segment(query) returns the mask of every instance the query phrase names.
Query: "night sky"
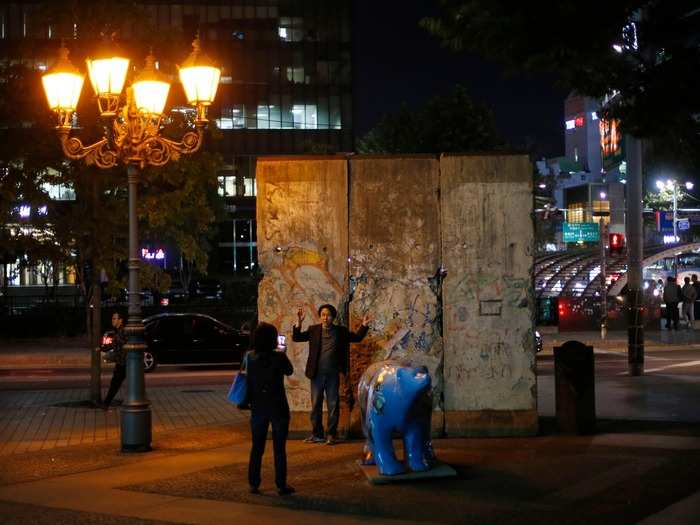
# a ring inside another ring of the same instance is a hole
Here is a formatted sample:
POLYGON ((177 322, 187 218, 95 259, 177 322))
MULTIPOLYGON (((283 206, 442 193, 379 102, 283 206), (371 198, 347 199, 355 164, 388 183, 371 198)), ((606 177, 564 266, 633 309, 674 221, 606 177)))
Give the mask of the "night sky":
POLYGON ((549 157, 563 155, 564 141, 563 92, 555 89, 550 79, 523 76, 506 76, 502 68, 472 55, 458 54, 441 47, 436 39, 417 25, 421 18, 434 12, 428 1, 389 2, 362 0, 354 0, 354 73, 355 135, 360 138, 373 127, 384 113, 397 110, 404 101, 409 107, 417 106, 437 94, 448 93, 455 84, 463 84, 476 100, 490 106, 495 115, 499 131, 515 147, 534 144, 533 149, 537 154, 549 157))

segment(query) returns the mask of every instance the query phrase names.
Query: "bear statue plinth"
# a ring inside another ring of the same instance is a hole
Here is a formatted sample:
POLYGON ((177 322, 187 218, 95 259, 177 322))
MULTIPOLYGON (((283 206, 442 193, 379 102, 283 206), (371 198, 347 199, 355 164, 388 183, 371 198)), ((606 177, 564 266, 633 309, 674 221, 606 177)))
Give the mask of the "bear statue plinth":
POLYGON ((405 462, 410 471, 419 472, 429 470, 434 459, 431 436, 432 392, 431 378, 426 367, 394 361, 382 361, 370 365, 360 379, 358 391, 363 431, 366 438, 362 463, 366 465, 376 464, 380 475, 392 476, 404 473, 406 469, 396 457, 392 440, 392 432, 401 433, 404 444, 405 462))

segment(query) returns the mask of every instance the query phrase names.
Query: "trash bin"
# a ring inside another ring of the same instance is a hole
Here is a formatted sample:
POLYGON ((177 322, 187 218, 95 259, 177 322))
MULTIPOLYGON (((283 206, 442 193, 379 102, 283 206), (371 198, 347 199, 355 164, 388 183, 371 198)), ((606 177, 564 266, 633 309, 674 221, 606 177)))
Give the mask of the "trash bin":
POLYGON ((555 375, 555 398, 557 423, 561 432, 568 434, 587 434, 595 432, 595 409, 594 355, 592 346, 588 346, 578 341, 568 341, 561 346, 554 347, 555 375))

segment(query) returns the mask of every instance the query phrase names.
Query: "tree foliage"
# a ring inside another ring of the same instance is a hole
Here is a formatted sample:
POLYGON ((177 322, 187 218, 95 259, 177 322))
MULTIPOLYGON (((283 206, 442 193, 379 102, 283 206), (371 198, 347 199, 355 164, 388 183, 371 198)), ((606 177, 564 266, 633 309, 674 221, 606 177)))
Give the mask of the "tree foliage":
MULTIPOLYGON (((127 179, 125 166, 104 170, 66 159, 54 130, 55 118, 48 109, 41 85, 41 71, 33 69, 34 62, 20 59, 37 54, 22 42, 14 60, 5 60, 0 76, 5 81, 0 84, 0 218, 4 227, 0 228, 0 258, 4 263, 20 262, 24 267, 42 263, 48 271, 62 266, 74 268, 85 300, 89 303, 97 281, 89 277, 103 272, 117 283, 127 254, 127 179), (59 185, 75 192, 76 200, 69 202, 54 201, 47 192, 45 184, 59 185), (21 219, 17 208, 23 204, 32 207, 31 217, 21 219), (39 216, 35 211, 44 206, 47 212, 39 216)), ((218 155, 200 152, 161 168, 144 170, 141 178, 138 213, 141 239, 156 240, 176 246, 185 259, 205 271, 212 223, 220 205, 216 195, 216 173, 221 162, 218 155)), ((133 35, 147 34, 147 20, 141 8, 132 1, 73 0, 66 2, 46 2, 37 6, 37 16, 32 18, 52 25, 56 37, 67 37, 73 63, 80 68, 82 53, 93 51, 95 42, 104 31, 119 29, 113 25, 115 20, 131 25, 130 29, 133 35), (73 39, 74 23, 78 29, 78 40, 73 39)), ((87 145, 102 136, 104 124, 98 116, 94 99, 86 81, 78 108, 80 129, 76 132, 87 145)), ((166 120, 163 132, 170 138, 179 139, 192 122, 179 113, 166 120)), ((139 41, 140 48, 156 42, 165 42, 163 35, 152 34, 149 42, 139 41)), ((163 278, 146 276, 147 280, 164 282, 163 278)), ((188 50, 183 45, 179 55, 188 50)))
POLYGON ((373 129, 359 141, 358 148, 359 153, 427 153, 485 151, 496 149, 504 146, 504 141, 497 132, 493 114, 488 108, 473 101, 464 86, 457 86, 448 95, 436 96, 419 108, 410 108, 404 105, 397 113, 385 115, 373 129))
POLYGON ((576 1, 512 3, 501 0, 440 0, 440 15, 422 21, 423 26, 440 38, 444 45, 457 50, 471 50, 500 62, 513 70, 554 74, 562 88, 597 98, 616 92, 620 94, 605 109, 606 116, 620 118, 626 131, 640 137, 652 137, 667 129, 688 128, 696 138, 698 127, 692 116, 700 113, 700 57, 698 46, 700 15, 695 0, 664 1, 660 0, 576 1))

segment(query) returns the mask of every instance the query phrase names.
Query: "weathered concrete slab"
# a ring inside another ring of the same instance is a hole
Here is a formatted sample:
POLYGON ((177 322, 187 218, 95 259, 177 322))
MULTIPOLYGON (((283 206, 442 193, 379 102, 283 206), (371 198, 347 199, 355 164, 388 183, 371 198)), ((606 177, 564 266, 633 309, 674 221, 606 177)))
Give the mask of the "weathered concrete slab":
MULTIPOLYGON (((260 265, 264 276, 259 288, 259 319, 275 323, 283 334, 290 335, 299 303, 306 312, 305 326, 317 321, 316 307, 325 301, 337 305, 341 321, 356 329, 362 314, 371 313, 376 318, 364 344, 352 346, 351 390, 368 363, 392 357, 428 365, 435 382, 434 430, 454 435, 510 435, 536 432, 537 424, 534 363, 533 302, 530 273, 532 266, 532 206, 531 167, 526 156, 444 156, 440 160, 430 157, 355 157, 351 158, 261 159, 258 163, 258 245, 260 265)), ((289 353, 297 372, 287 383, 292 412, 291 431, 308 429, 309 387, 303 372, 309 346, 290 342, 289 353)), ((357 407, 349 420, 347 406, 341 408, 341 428, 359 429, 357 407)))
POLYGON ((409 482, 418 480, 451 478, 457 476, 456 470, 447 464, 437 461, 430 470, 423 472, 410 472, 393 476, 387 476, 379 474, 376 465, 363 465, 359 459, 356 464, 367 478, 368 482, 373 485, 381 485, 404 482, 409 482))
POLYGON ((345 304, 348 263, 348 192, 346 159, 316 158, 311 160, 259 159, 257 165, 257 187, 258 195, 257 216, 259 264, 265 275, 259 285, 258 320, 274 323, 281 334, 287 335, 289 357, 295 368, 294 375, 287 381, 287 393, 293 415, 292 430, 299 425, 308 427, 308 411, 310 407, 309 381, 303 375, 309 348, 307 343, 292 343, 291 336, 298 306, 302 306, 306 316, 303 327, 318 322, 316 310, 319 304, 330 303, 340 307, 345 304))
POLYGON ((531 281, 533 229, 531 216, 532 200, 531 166, 526 156, 443 156, 440 161, 442 257, 447 273, 442 290, 443 297, 445 350, 444 359, 446 425, 447 435, 534 433, 537 427, 535 361, 533 326, 533 301, 531 281))
MULTIPOLYGON (((350 288, 352 295, 350 310, 351 327, 367 312, 374 316, 371 331, 362 343, 353 345, 351 361, 351 383, 354 391, 362 373, 370 363, 390 358, 399 358, 427 366, 432 376, 437 404, 442 390, 442 341, 440 326, 438 290, 435 278, 440 266, 440 245, 438 189, 439 185, 439 162, 435 157, 386 158, 353 158, 350 162, 350 288)), ((359 431, 359 406, 353 413, 351 427, 359 431)))

